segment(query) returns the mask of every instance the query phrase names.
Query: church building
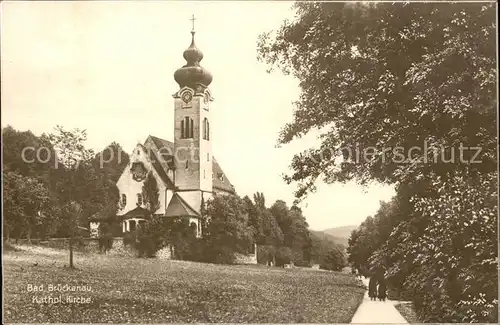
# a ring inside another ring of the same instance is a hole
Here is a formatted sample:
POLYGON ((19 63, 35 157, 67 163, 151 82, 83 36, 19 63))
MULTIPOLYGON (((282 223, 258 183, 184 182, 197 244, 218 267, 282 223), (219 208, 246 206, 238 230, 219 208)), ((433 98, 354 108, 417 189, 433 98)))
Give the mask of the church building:
POLYGON ((187 63, 173 74, 179 88, 173 96, 174 108, 173 142, 151 135, 142 143, 137 144, 130 156, 130 161, 117 182, 120 197, 118 215, 122 217, 122 227, 123 233, 135 230, 137 226, 146 221, 147 207, 142 196, 142 188, 147 175, 151 173, 155 177, 159 193, 159 205, 155 215, 166 217, 182 217, 189 218, 191 226, 195 227, 197 236, 201 238, 201 207, 214 193, 231 195, 235 193, 235 189, 212 154, 211 105, 213 98, 208 87, 212 81, 212 74, 200 65, 204 54, 196 47, 194 37, 196 32, 192 31, 192 43, 182 54, 187 63))

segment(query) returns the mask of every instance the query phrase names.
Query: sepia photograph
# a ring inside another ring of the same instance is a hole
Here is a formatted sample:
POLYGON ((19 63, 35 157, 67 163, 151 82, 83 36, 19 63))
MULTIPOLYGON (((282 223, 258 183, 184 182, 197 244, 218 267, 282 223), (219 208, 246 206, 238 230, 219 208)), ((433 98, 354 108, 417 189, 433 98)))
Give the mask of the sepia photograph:
POLYGON ((245 323, 412 324, 429 323, 499 323, 499 265, 498 18, 496 1, 79 1, 1 1, 2 313, 2 323, 109 323, 114 324, 245 323))

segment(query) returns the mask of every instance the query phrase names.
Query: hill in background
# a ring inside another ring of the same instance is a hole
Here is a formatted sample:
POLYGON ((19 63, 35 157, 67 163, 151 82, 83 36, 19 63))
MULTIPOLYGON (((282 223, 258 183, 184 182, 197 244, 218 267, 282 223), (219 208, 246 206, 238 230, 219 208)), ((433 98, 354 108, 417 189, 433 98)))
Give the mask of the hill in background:
POLYGON ((347 226, 330 228, 320 231, 330 236, 335 242, 344 246, 347 248, 348 246, 348 240, 350 236, 352 231, 358 228, 358 225, 351 225, 347 226))

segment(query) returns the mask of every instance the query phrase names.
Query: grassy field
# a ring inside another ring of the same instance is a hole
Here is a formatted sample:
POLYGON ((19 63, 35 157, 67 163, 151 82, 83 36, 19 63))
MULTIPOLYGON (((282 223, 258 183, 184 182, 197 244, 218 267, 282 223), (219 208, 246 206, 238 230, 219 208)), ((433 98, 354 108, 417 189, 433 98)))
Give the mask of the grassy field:
POLYGON ((134 323, 185 322, 217 322, 292 323, 296 322, 319 323, 349 323, 364 294, 364 288, 350 275, 331 272, 302 269, 287 270, 262 266, 224 266, 189 262, 76 254, 75 259, 76 270, 67 270, 67 252, 50 249, 25 246, 22 250, 4 251, 4 313, 6 322, 70 322, 75 323, 98 322, 134 323), (86 285, 92 290, 88 292, 48 292, 49 285, 86 285), (41 301, 46 297, 54 298, 61 296, 61 302, 46 303, 41 301), (44 287, 42 292, 28 292, 28 285, 44 287), (81 297, 81 302, 68 302, 68 297, 81 297))

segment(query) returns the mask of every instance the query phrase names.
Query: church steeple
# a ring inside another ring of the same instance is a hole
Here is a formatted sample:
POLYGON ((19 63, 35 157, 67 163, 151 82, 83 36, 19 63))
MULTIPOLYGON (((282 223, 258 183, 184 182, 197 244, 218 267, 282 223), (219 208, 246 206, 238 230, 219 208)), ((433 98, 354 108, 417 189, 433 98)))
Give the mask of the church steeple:
MULTIPOLYGON (((175 122, 174 143, 174 151, 177 155, 176 162, 176 179, 175 184, 178 189, 183 191, 186 195, 199 196, 201 192, 212 192, 213 188, 212 138, 211 118, 211 110, 210 103, 214 100, 208 87, 212 80, 212 76, 207 70, 200 66, 200 62, 203 58, 203 54, 196 46, 194 38, 195 32, 193 26, 191 45, 184 51, 183 55, 187 63, 176 71, 174 77, 180 87, 174 95, 174 118, 175 122)), ((201 201, 197 201, 197 212, 201 201)))
POLYGON ((204 88, 208 87, 212 81, 212 77, 211 73, 200 65, 200 62, 203 58, 203 54, 200 49, 197 48, 195 42, 194 15, 192 19, 193 23, 193 28, 191 32, 192 38, 191 45, 184 51, 183 56, 187 63, 182 67, 176 70, 174 74, 174 78, 181 88, 186 86, 196 90, 196 85, 200 85, 204 88))

